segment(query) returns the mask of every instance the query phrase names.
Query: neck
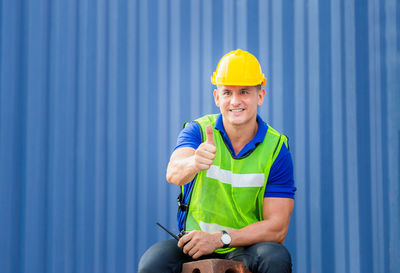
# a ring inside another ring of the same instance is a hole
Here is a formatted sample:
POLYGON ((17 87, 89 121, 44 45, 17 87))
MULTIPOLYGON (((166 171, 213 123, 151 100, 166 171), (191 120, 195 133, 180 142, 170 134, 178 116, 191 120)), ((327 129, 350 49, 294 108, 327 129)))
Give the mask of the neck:
POLYGON ((258 123, 256 119, 255 119, 247 124, 246 124, 238 126, 234 126, 230 125, 229 124, 224 122, 224 127, 227 134, 231 142, 236 154, 237 155, 244 146, 253 139, 257 132, 258 128, 258 123))

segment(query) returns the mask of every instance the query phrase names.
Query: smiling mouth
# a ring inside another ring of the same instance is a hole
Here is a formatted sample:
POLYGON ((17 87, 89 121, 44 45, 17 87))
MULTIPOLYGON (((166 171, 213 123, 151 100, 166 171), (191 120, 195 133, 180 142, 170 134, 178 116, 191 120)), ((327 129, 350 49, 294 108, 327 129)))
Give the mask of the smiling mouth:
POLYGON ((229 111, 234 112, 235 112, 235 113, 244 111, 244 109, 232 109, 229 111))

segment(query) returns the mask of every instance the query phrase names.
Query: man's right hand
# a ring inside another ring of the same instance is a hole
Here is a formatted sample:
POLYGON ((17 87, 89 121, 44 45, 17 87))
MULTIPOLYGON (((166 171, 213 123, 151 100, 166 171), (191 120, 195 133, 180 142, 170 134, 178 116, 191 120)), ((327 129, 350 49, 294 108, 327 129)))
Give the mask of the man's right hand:
POLYGON ((215 158, 216 150, 217 152, 213 136, 213 130, 212 128, 209 124, 206 128, 206 130, 207 140, 204 142, 196 149, 194 157, 194 162, 195 168, 199 171, 208 170, 211 166, 212 165, 215 158))
POLYGON ((178 186, 186 184, 193 180, 197 173, 204 170, 208 170, 211 166, 215 158, 216 151, 216 147, 214 142, 213 133, 213 129, 209 124, 206 129, 206 133, 207 137, 206 141, 200 144, 196 150, 190 147, 183 147, 176 150, 172 154, 168 165, 166 177, 167 181, 172 184, 178 185, 178 186))

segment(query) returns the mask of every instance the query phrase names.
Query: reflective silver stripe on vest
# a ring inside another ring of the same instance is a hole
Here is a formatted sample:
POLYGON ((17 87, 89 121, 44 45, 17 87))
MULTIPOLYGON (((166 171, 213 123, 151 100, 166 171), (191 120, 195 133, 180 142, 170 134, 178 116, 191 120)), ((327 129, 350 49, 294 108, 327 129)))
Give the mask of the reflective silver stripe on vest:
POLYGON ((199 220, 199 225, 201 230, 205 232, 209 232, 211 233, 220 231, 225 230, 233 230, 234 228, 222 226, 214 223, 207 223, 200 221, 199 220))
POLYGON ((263 187, 265 181, 265 177, 264 173, 248 174, 235 174, 228 170, 220 169, 220 166, 212 165, 206 174, 206 177, 212 178, 218 180, 222 183, 232 185, 232 187, 263 187))

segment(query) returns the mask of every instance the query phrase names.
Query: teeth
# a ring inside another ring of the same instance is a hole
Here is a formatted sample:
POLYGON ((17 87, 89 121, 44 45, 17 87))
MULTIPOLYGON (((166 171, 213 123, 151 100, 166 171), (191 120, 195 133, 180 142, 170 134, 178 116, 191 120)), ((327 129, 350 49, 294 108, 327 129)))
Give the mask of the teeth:
POLYGON ((240 112, 244 110, 242 109, 234 109, 230 111, 234 112, 240 112))

